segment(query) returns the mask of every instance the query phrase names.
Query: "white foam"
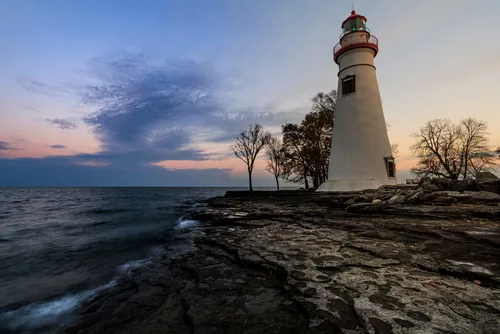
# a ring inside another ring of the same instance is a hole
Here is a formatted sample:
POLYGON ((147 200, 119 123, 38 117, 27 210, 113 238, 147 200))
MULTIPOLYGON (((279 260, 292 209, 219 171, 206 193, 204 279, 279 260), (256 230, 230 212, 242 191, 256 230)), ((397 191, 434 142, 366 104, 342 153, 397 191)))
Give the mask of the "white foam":
POLYGON ((178 229, 182 229, 190 227, 196 226, 199 222, 195 220, 182 220, 182 219, 178 221, 176 228, 178 229))
MULTIPOLYGON (((113 280, 107 284, 90 290, 83 291, 75 294, 69 294, 57 299, 45 302, 29 304, 18 309, 13 310, 0 314, 0 323, 6 323, 9 329, 14 330, 32 329, 47 326, 59 325, 79 306, 81 302, 94 296, 103 290, 111 287, 115 285, 117 281, 113 280)), ((152 255, 144 259, 130 261, 118 267, 119 274, 127 274, 132 270, 148 264, 158 257, 164 254, 164 249, 160 247, 152 248, 152 255)))
POLYGON ((119 271, 122 272, 127 272, 132 270, 143 266, 151 262, 151 259, 147 258, 149 259, 144 259, 131 261, 124 264, 118 267, 119 271))
POLYGON ((110 283, 93 289, 74 294, 67 295, 60 298, 45 302, 30 304, 15 310, 8 311, 0 315, 0 320, 6 323, 8 328, 13 330, 17 330, 33 328, 58 324, 61 320, 62 317, 73 311, 79 306, 80 302, 95 295, 101 291, 114 285, 115 285, 115 281, 111 281, 110 283))
POLYGON ((120 273, 124 273, 129 272, 134 269, 142 267, 153 262, 164 254, 165 254, 165 250, 161 247, 154 247, 156 248, 152 248, 151 253, 152 254, 150 257, 138 260, 133 260, 119 266, 118 269, 120 273))

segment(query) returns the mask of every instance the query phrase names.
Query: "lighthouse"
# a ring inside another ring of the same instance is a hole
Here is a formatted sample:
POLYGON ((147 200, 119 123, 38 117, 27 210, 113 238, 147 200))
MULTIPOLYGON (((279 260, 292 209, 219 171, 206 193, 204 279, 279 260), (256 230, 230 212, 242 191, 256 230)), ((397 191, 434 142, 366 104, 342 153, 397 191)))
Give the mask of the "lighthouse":
POLYGON ((376 74, 374 60, 379 50, 378 39, 372 35, 366 25, 367 19, 353 10, 350 16, 341 24, 342 30, 339 43, 333 48, 333 59, 339 67, 336 110, 328 172, 328 179, 316 190, 321 192, 336 191, 354 191, 377 188, 383 185, 391 185, 396 184, 396 167, 388 136, 376 74))

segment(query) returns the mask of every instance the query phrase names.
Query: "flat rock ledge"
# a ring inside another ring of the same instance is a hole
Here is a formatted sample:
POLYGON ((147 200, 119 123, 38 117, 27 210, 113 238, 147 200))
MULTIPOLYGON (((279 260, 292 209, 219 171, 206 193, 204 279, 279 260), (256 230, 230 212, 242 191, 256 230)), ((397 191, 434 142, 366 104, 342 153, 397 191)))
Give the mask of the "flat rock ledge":
POLYGON ((170 245, 171 253, 147 267, 139 269, 84 305, 77 319, 60 331, 67 333, 372 333, 500 333, 500 223, 498 219, 500 208, 495 201, 487 200, 482 203, 468 199, 442 205, 388 204, 394 193, 384 203, 358 200, 367 194, 318 194, 298 193, 272 193, 253 195, 233 194, 208 200, 205 209, 194 217, 200 221, 202 225, 179 236, 177 245, 170 245))

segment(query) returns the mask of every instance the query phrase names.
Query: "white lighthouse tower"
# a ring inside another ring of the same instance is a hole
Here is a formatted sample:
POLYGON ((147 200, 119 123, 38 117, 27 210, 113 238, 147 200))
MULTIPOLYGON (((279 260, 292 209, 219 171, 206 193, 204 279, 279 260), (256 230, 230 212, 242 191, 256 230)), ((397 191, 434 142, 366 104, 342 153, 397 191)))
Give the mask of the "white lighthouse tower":
POLYGON ((378 39, 372 35, 366 25, 367 19, 353 10, 350 15, 342 24, 342 32, 339 43, 333 48, 333 59, 339 65, 337 99, 336 110, 328 174, 328 179, 316 191, 353 191, 378 188, 382 185, 396 184, 396 175, 395 164, 388 136, 374 64, 374 59, 378 52, 378 39))

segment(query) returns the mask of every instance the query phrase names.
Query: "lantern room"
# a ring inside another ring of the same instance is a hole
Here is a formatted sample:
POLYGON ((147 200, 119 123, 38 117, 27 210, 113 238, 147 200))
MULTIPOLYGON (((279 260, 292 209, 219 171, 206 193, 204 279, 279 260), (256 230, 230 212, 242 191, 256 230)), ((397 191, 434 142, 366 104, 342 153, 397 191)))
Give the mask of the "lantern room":
POLYGON ((366 27, 366 23, 367 19, 363 16, 356 13, 353 9, 350 16, 345 20, 343 22, 341 26, 342 30, 342 34, 341 37, 349 33, 357 31, 365 31, 369 32, 368 28, 366 27))

